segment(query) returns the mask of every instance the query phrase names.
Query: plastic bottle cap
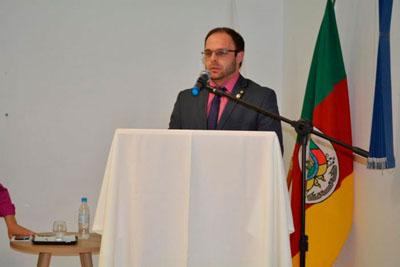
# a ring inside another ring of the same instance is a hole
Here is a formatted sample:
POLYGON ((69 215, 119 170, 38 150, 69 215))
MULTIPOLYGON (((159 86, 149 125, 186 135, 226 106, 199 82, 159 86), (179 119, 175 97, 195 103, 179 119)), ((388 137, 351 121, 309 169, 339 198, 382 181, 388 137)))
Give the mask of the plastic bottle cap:
POLYGON ((86 203, 87 203, 87 197, 82 197, 81 200, 81 202, 86 203))

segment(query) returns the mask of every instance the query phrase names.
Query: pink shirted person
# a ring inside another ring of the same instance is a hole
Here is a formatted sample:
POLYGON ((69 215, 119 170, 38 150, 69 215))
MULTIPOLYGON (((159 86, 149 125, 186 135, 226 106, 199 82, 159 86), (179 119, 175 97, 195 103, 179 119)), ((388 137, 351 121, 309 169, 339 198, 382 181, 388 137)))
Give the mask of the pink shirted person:
POLYGON ((5 188, 1 183, 0 186, 0 217, 4 217, 7 226, 9 239, 10 238, 14 235, 32 235, 35 233, 30 230, 23 227, 18 224, 15 217, 15 207, 12 202, 9 194, 7 188, 5 188))

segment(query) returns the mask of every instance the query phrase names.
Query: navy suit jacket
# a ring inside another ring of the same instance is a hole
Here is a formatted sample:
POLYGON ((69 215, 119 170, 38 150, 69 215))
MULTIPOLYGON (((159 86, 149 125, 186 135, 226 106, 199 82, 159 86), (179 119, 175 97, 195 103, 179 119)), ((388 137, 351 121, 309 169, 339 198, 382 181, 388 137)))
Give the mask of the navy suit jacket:
MULTIPOLYGON (((222 114, 216 130, 233 130, 256 131, 275 131, 279 139, 283 154, 283 148, 281 122, 258 113, 233 101, 228 102, 222 114)), ((207 110, 208 96, 209 92, 206 90, 201 90, 198 96, 192 96, 191 89, 187 89, 180 92, 178 96, 171 115, 169 126, 170 129, 207 129, 207 110)), ((279 114, 275 92, 271 89, 266 87, 262 87, 254 82, 241 76, 240 76, 232 91, 232 95, 236 95, 243 90, 242 100, 252 104, 272 113, 279 114)))

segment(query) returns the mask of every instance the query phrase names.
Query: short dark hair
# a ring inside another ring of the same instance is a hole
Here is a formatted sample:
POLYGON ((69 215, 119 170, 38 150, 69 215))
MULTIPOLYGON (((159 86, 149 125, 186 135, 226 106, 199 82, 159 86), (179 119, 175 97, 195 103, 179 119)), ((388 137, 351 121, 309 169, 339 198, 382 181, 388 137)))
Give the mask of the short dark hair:
POLYGON ((208 32, 208 33, 205 38, 204 45, 209 37, 213 34, 216 33, 225 33, 229 35, 232 39, 235 45, 235 50, 238 52, 244 51, 245 45, 244 39, 243 38, 239 33, 232 29, 227 27, 217 27, 208 32))

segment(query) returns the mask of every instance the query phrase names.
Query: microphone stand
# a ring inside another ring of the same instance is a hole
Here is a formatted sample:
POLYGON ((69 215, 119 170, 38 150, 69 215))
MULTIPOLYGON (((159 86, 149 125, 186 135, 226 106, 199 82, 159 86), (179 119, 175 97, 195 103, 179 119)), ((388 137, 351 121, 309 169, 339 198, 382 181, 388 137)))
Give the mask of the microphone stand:
POLYGON ((294 128, 300 139, 302 148, 301 155, 301 171, 302 175, 301 198, 301 210, 300 245, 300 266, 305 267, 305 261, 306 251, 308 251, 308 237, 305 232, 305 223, 306 187, 306 174, 306 149, 309 136, 313 134, 330 141, 352 151, 353 152, 363 157, 367 158, 369 154, 368 152, 360 148, 350 145, 332 137, 324 134, 313 129, 312 121, 302 119, 295 121, 271 112, 269 112, 260 108, 241 99, 241 93, 234 96, 221 90, 207 86, 202 87, 216 95, 227 97, 228 99, 266 116, 279 121, 282 121, 290 125, 294 128))

